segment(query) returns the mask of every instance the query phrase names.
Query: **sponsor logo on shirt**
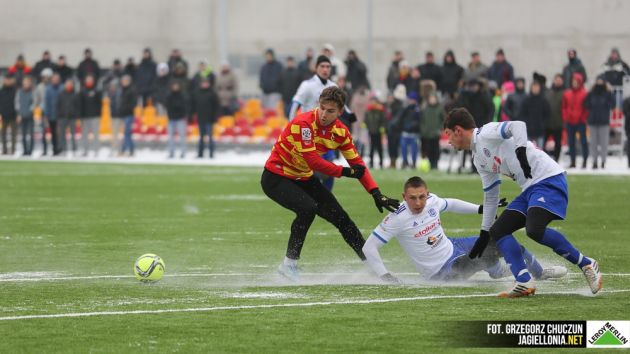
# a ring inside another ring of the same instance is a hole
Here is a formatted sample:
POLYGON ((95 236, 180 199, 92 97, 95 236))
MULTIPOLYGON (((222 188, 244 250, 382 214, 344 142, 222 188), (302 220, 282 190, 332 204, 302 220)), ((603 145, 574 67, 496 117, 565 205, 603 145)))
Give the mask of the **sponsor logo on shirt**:
POLYGON ((440 219, 439 219, 434 222, 428 225, 413 236, 416 238, 422 237, 428 234, 432 231, 437 227, 441 225, 441 223, 440 219))

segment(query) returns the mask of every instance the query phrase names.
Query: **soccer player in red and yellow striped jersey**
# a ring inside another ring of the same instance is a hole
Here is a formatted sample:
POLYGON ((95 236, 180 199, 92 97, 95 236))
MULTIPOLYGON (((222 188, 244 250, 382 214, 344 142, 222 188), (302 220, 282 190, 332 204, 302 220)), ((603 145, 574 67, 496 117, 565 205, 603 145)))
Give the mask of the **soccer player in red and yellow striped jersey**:
POLYGON ((399 204, 398 200, 392 199, 382 195, 354 146, 349 130, 338 118, 346 102, 346 94, 337 87, 327 87, 320 96, 318 108, 300 115, 293 119, 280 136, 273 148, 262 175, 261 184, 266 195, 282 206, 296 213, 296 217, 293 221, 285 259, 277 271, 292 280, 299 280, 297 264, 306 235, 316 215, 320 216, 335 226, 340 232, 345 240, 361 259, 366 260, 362 250, 365 240, 354 223, 343 209, 332 193, 325 188, 318 179, 313 177, 314 170, 335 177, 346 177, 359 179, 364 188, 372 195, 379 210, 395 211, 399 204), (339 150, 351 167, 343 167, 325 160, 320 156, 330 150, 339 150))

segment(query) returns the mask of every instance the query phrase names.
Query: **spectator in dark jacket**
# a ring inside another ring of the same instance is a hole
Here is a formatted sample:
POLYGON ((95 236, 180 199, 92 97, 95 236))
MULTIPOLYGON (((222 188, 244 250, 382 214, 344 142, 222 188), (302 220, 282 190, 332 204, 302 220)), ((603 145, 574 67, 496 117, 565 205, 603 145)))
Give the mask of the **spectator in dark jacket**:
POLYGON ((628 166, 630 169, 630 96, 623 101, 623 114, 625 118, 624 127, 625 127, 626 141, 627 143, 626 148, 626 152, 628 159, 628 166))
POLYGON ((471 60, 468 65, 465 71, 464 76, 464 81, 468 82, 472 79, 476 79, 487 78, 488 66, 481 62, 480 56, 479 52, 476 51, 471 53, 471 60))
POLYGON ((346 79, 350 84, 354 91, 360 87, 370 88, 370 84, 367 75, 368 70, 365 64, 360 60, 358 56, 354 50, 349 50, 345 62, 347 71, 346 75, 346 79))
POLYGON ((402 52, 399 50, 395 50, 393 58, 389 68, 386 80, 388 91, 391 95, 395 88, 398 83, 399 73, 399 64, 404 58, 402 52))
POLYGON ((214 149, 213 130, 214 124, 217 120, 220 107, 218 96, 214 89, 211 85, 210 81, 207 77, 201 79, 198 87, 193 94, 192 107, 192 113, 197 115, 197 119, 199 131, 198 158, 203 158, 205 147, 205 137, 208 136, 209 157, 214 158, 214 149))
POLYGON ((180 158, 184 159, 186 152, 187 124, 189 109, 189 103, 186 95, 184 95, 183 90, 179 81, 173 81, 170 85, 170 91, 166 99, 166 107, 168 114, 168 140, 169 158, 174 158, 175 154, 175 134, 178 134, 179 138, 180 158))
POLYGON ((81 142, 83 150, 83 156, 87 157, 90 150, 94 150, 94 155, 98 156, 100 127, 102 104, 102 92, 97 89, 94 76, 88 74, 85 78, 80 94, 81 142), (90 141, 89 136, 91 132, 92 138, 90 141))
POLYGON ((61 81, 61 77, 59 73, 54 73, 51 79, 51 84, 46 89, 44 101, 43 115, 46 117, 50 128, 53 151, 53 156, 59 155, 61 151, 59 144, 59 138, 58 133, 59 127, 57 123, 58 122, 57 103, 59 94, 63 91, 63 86, 61 81))
POLYGON ((79 65, 77 69, 77 76, 79 80, 82 84, 85 83, 85 78, 89 75, 93 76, 94 82, 98 82, 100 75, 100 67, 97 61, 92 58, 92 52, 90 48, 86 48, 84 51, 84 59, 79 65))
POLYGON ((598 78, 593 87, 584 100, 584 107, 589 111, 588 120, 587 119, 590 136, 590 152, 593 162, 593 169, 598 169, 598 157, 601 162, 601 169, 605 168, 606 158, 607 156, 610 132, 610 114, 615 105, 614 99, 612 95, 608 90, 607 85, 603 78, 598 78))
MULTIPOLYGON (((134 85, 137 90, 138 94, 142 96, 144 106, 148 105, 148 100, 153 98, 153 91, 155 87, 155 81, 157 77, 157 64, 153 59, 151 49, 146 47, 143 52, 143 57, 135 72, 135 76, 133 76, 134 85)), ((154 106, 155 102, 153 102, 154 106)))
POLYGON ((464 69, 457 63, 454 54, 453 50, 448 50, 445 55, 443 64, 442 69, 442 91, 445 96, 453 96, 458 90, 462 83, 464 73, 464 69))
POLYGON ((207 78, 210 84, 213 89, 215 88, 215 75, 212 68, 205 59, 199 62, 197 71, 191 80, 190 85, 191 83, 190 92, 193 92, 199 89, 202 79, 207 78))
POLYGON ((522 105, 526 98, 527 94, 525 88, 525 78, 516 78, 516 87, 515 92, 509 95, 505 103, 504 108, 504 112, 508 117, 511 121, 520 120, 524 120, 520 117, 522 105))
POLYGON ((374 168, 374 152, 378 152, 379 161, 379 165, 382 170, 383 166, 383 150, 382 141, 385 130, 385 108, 379 101, 377 96, 373 95, 370 99, 364 121, 369 135, 370 146, 369 151, 370 159, 369 168, 374 168))
POLYGON ((581 61, 578 57, 575 49, 569 49, 567 53, 568 58, 568 62, 566 66, 564 66, 562 74, 564 83, 566 89, 570 88, 571 84, 571 80, 574 73, 580 73, 584 79, 585 84, 587 81, 587 77, 586 72, 584 66, 581 61))
POLYGON ((153 95, 158 116, 167 116, 166 105, 166 99, 170 91, 170 79, 169 68, 167 63, 160 63, 157 67, 157 77, 154 84, 153 95))
POLYGON ((398 84, 394 90, 393 94, 388 96, 386 106, 386 115, 387 123, 386 121, 387 143, 388 155, 390 159, 390 169, 396 169, 397 160, 400 153, 401 131, 400 126, 398 122, 401 112, 405 106, 406 98, 406 90, 404 85, 398 84))
POLYGON ((621 59, 619 51, 617 48, 613 48, 606 63, 603 66, 604 77, 606 82, 613 86, 621 86, 623 83, 623 77, 630 74, 630 66, 621 59))
POLYGON ((0 90, 0 116, 2 123, 1 133, 2 137, 2 154, 5 155, 9 154, 11 155, 15 154, 17 137, 17 113, 15 107, 16 88, 15 86, 16 80, 12 75, 4 76, 2 88, 0 90), (8 150, 7 132, 10 128, 11 134, 11 146, 8 150))
POLYGON ((70 136, 73 152, 77 152, 76 135, 76 129, 77 119, 80 114, 80 102, 78 94, 75 91, 73 79, 70 78, 65 81, 63 91, 59 93, 56 110, 60 128, 59 133, 60 151, 64 152, 67 151, 67 140, 66 135, 68 128, 70 131, 70 136))
POLYGON ((50 58, 50 53, 47 49, 46 51, 44 51, 42 55, 42 59, 36 63, 33 69, 33 75, 36 80, 41 81, 41 74, 44 69, 49 68, 54 71, 55 65, 50 58))
POLYGON ((68 66, 66 62, 66 59, 64 55, 60 55, 54 69, 55 72, 59 73, 60 77, 62 83, 65 83, 67 79, 72 78, 74 74, 74 69, 68 66))
POLYGON ((545 95, 550 107, 550 116, 545 126, 545 136, 544 141, 546 142, 551 136, 554 141, 554 149, 552 155, 555 161, 559 161, 562 144, 563 121, 562 118, 562 100, 564 89, 563 75, 559 74, 555 74, 554 80, 550 89, 546 91, 545 95))
POLYGON ((282 64, 275 59, 274 51, 272 49, 268 49, 265 53, 265 64, 262 66, 260 71, 259 86, 263 92, 262 103, 263 108, 268 109, 275 109, 281 98, 281 90, 282 64))
POLYGON ((425 55, 425 63, 418 66, 421 74, 422 80, 434 80, 435 84, 438 91, 442 91, 442 81, 443 77, 442 70, 439 66, 435 64, 434 60, 434 56, 432 52, 427 52, 425 55))
POLYGON ((135 146, 133 140, 133 126, 135 119, 134 113, 138 100, 138 94, 135 88, 132 84, 132 79, 130 75, 124 75, 121 80, 121 90, 119 112, 120 116, 124 118, 124 137, 121 152, 123 155, 128 152, 130 157, 134 155, 135 146))
POLYGON ((169 70, 172 74, 175 70, 175 66, 179 63, 183 64, 184 69, 184 73, 187 78, 188 74, 188 62, 184 59, 180 50, 178 49, 173 49, 167 63, 169 67, 169 70))
POLYGON ((439 143, 441 134, 441 129, 443 125, 445 114, 443 105, 439 101, 437 95, 434 93, 429 95, 426 106, 424 107, 420 129, 421 133, 421 147, 422 155, 428 158, 430 163, 431 169, 437 169, 440 155, 440 147, 439 143))
POLYGON ((295 68, 295 62, 293 57, 289 56, 286 60, 286 66, 283 70, 281 79, 282 91, 282 97, 284 105, 284 111, 285 117, 289 117, 290 112, 292 104, 292 99, 296 92, 302 81, 299 71, 295 68))
POLYGON ((521 110, 521 120, 525 122, 527 127, 527 134, 529 139, 537 144, 540 148, 544 149, 544 129, 550 117, 550 107, 542 92, 541 86, 538 81, 534 81, 531 85, 530 89, 530 93, 523 102, 521 110))
POLYGON ((133 78, 137 75, 136 74, 138 66, 135 62, 135 61, 134 57, 129 57, 125 66, 124 65, 123 71, 124 75, 128 75, 133 78))
POLYGON ((115 59, 112 64, 111 68, 103 78, 100 87, 103 87, 104 90, 107 90, 112 82, 116 84, 116 86, 120 86, 120 80, 124 73, 122 65, 120 59, 115 59))
POLYGON ((305 56, 305 59, 300 62, 297 67, 301 81, 306 80, 311 78, 315 73, 314 51, 312 48, 307 48, 305 56))
POLYGON ((510 81, 514 81, 514 71, 512 66, 505 58, 505 54, 502 49, 498 49, 495 56, 495 60, 491 66, 488 70, 488 80, 495 81, 500 88, 504 82, 510 81))
POLYGON ((15 107, 20 125, 22 136, 23 156, 31 156, 34 145, 34 111, 35 105, 33 83, 33 78, 30 76, 24 76, 21 87, 17 92, 15 99, 15 107))
POLYGON ((402 168, 410 167, 415 169, 416 165, 418 150, 418 142, 420 135, 420 130, 421 112, 418 100, 419 100, 418 93, 416 92, 411 92, 407 94, 407 106, 399 113, 398 122, 401 132, 401 153, 403 160, 402 168), (411 155, 411 159, 409 159, 409 148, 411 155))
MULTIPOLYGON (((477 127, 481 127, 492 120, 494 110, 494 106, 487 90, 482 89, 482 83, 478 80, 472 79, 474 80, 469 81, 467 87, 462 92, 455 105, 457 107, 464 107, 470 112, 474 119, 477 127)), ((464 151, 461 165, 458 169, 458 173, 462 172, 466 165, 467 156, 471 153, 467 151, 464 151)), ((471 172, 476 172, 475 166, 471 162, 472 168, 471 172)))

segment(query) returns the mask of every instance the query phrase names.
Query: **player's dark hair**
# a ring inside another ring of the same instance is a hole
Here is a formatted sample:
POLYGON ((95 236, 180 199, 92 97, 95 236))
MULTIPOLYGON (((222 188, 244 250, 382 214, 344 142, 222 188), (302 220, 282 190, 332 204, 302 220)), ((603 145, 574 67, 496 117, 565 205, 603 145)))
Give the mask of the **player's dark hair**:
POLYGON ((319 102, 331 102, 337 105, 339 109, 343 109, 346 102, 347 96, 345 92, 341 89, 335 86, 331 86, 324 89, 321 94, 319 98, 319 102))
POLYGON ((444 129, 448 129, 453 130, 455 126, 459 126, 466 130, 468 130, 476 128, 476 124, 473 117, 467 109, 463 108, 455 108, 448 112, 444 121, 444 129))
POLYGON ((418 176, 413 176, 406 181, 404 185, 404 191, 405 191, 409 188, 414 188, 425 187, 426 189, 427 185, 426 182, 420 177, 418 176))

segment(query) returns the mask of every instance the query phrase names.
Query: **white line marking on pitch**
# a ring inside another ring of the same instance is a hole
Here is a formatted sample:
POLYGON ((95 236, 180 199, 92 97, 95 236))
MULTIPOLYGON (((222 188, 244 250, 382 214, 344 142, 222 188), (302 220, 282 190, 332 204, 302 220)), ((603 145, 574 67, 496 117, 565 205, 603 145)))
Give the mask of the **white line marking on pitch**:
MULTIPOLYGON (((491 297, 497 297, 496 293, 488 294, 448 295, 435 295, 400 298, 361 300, 351 300, 298 303, 274 304, 250 305, 228 306, 209 307, 174 309, 148 310, 118 311, 86 312, 37 315, 25 315, 0 317, 0 321, 22 320, 29 319, 40 319, 99 316, 118 315, 150 314, 173 313, 200 312, 206 312, 228 310, 257 309, 280 308, 325 306, 345 304, 363 304, 386 303, 423 300, 491 297)), ((580 295, 573 291, 559 291, 557 292, 546 292, 539 295, 580 295)), ((630 292, 630 289, 620 289, 616 290, 601 291, 603 293, 613 293, 630 292)))
MULTIPOLYGON (((80 280, 103 279, 134 278, 134 275, 94 275, 90 276, 63 276, 41 277, 0 278, 0 282, 28 282, 51 281, 65 281, 80 280)), ((182 273, 178 274, 166 274, 164 277, 176 278, 181 277, 212 277, 235 276, 258 276, 272 274, 258 273, 182 273)), ((359 274, 351 272, 345 273, 338 272, 340 273, 300 273, 305 276, 351 276, 359 274)), ((601 273, 605 276, 616 276, 623 277, 630 276, 630 273, 601 273)), ((406 276, 411 276, 418 275, 418 273, 410 272, 403 272, 395 274, 406 276)), ((575 276, 582 276, 582 273, 568 273, 568 275, 575 276)))

